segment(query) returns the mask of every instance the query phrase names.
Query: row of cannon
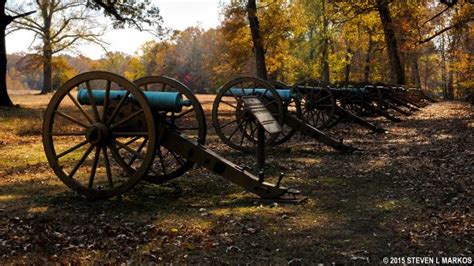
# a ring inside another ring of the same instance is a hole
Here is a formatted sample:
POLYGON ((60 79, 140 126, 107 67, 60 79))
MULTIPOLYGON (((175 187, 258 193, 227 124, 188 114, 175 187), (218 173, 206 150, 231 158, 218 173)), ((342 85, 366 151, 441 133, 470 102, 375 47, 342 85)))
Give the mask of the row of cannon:
MULTIPOLYGON (((100 71, 82 73, 63 84, 53 96, 46 110, 43 123, 43 146, 50 166, 63 183, 79 194, 93 199, 103 199, 120 195, 131 189, 142 179, 150 183, 161 184, 183 175, 196 164, 224 177, 230 181, 263 198, 286 200, 296 200, 300 192, 281 185, 282 176, 274 183, 266 182, 263 174, 255 175, 247 168, 234 164, 205 146, 207 131, 206 117, 202 105, 190 89, 174 79, 158 76, 145 77, 132 82, 116 74, 100 71)), ((270 82, 252 77, 241 77, 228 82, 219 89, 212 106, 212 124, 217 134, 224 143, 235 149, 246 152, 256 151, 263 137, 265 145, 277 145, 288 141, 297 131, 339 151, 352 152, 355 148, 331 137, 324 131, 342 122, 355 123, 374 132, 383 133, 385 129, 365 119, 371 116, 380 116, 393 121, 401 120, 393 114, 407 115, 431 101, 421 90, 381 85, 326 85, 314 80, 306 80, 291 86, 278 82, 270 82)))

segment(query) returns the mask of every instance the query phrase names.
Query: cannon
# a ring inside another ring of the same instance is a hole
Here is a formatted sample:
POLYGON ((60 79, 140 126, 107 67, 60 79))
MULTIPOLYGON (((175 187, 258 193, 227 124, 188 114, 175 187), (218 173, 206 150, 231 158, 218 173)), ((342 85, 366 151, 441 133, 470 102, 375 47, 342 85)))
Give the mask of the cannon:
POLYGON ((430 102, 434 102, 432 98, 428 97, 420 88, 407 88, 403 86, 380 84, 355 84, 342 84, 334 87, 333 91, 340 91, 337 98, 343 106, 360 116, 370 116, 377 115, 382 116, 392 121, 397 122, 402 120, 392 113, 396 113, 405 116, 409 116, 414 112, 425 106, 430 102))
POLYGON ((53 96, 45 112, 43 124, 43 145, 48 162, 61 181, 74 191, 88 198, 103 199, 121 195, 131 189, 141 180, 157 184, 163 183, 182 175, 196 164, 204 167, 255 194, 263 198, 270 199, 294 200, 299 195, 298 191, 280 186, 280 179, 277 184, 266 182, 262 176, 256 177, 244 167, 236 165, 204 146, 207 128, 204 113, 198 100, 186 86, 173 79, 162 77, 146 77, 132 82, 111 72, 95 71, 81 74, 64 83, 53 96))
POLYGON ((299 132, 339 151, 346 152, 353 152, 355 148, 344 144, 340 141, 334 139, 314 126, 315 121, 309 122, 304 115, 306 110, 312 114, 318 113, 323 114, 320 109, 332 107, 332 103, 327 101, 325 90, 315 91, 311 93, 305 93, 305 100, 301 101, 295 94, 294 90, 283 87, 281 83, 273 83, 280 87, 278 89, 271 83, 261 79, 253 77, 240 77, 228 82, 220 88, 213 103, 212 114, 212 120, 215 131, 224 143, 235 149, 246 152, 253 152, 256 150, 258 141, 257 134, 258 125, 254 116, 252 116, 244 102, 244 98, 252 96, 258 98, 282 127, 283 131, 278 134, 272 134, 266 133, 265 137, 266 141, 266 145, 276 145, 284 142, 291 138, 294 133, 299 132), (306 104, 314 103, 314 107, 303 106, 302 102, 306 104), (308 101, 309 94, 314 98, 308 101))
POLYGON ((326 130, 331 128, 337 124, 343 122, 351 122, 363 127, 375 133, 384 133, 385 129, 376 124, 370 122, 364 119, 350 110, 342 106, 340 102, 342 98, 346 98, 350 95, 358 95, 363 92, 348 89, 344 91, 340 90, 336 90, 317 80, 310 79, 297 82, 292 88, 292 93, 301 103, 302 108, 303 120, 317 128, 322 130, 326 130))

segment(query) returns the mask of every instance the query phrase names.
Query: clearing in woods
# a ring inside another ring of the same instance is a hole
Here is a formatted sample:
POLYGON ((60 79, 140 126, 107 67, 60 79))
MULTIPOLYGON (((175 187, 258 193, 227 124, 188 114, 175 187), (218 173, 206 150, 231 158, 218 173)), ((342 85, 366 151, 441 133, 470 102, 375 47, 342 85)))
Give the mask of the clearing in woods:
MULTIPOLYGON (((198 168, 164 186, 149 185, 143 182, 123 197, 105 201, 88 201, 77 196, 57 179, 46 161, 41 142, 42 114, 51 95, 15 94, 12 101, 21 105, 22 109, 0 109, 0 259, 1 263, 16 262, 40 263, 49 262, 202 262, 226 263, 349 262, 354 261, 378 263, 386 256, 473 256, 473 194, 474 122, 472 105, 459 102, 443 102, 430 105, 400 123, 378 121, 390 131, 384 135, 374 135, 354 126, 340 126, 330 133, 365 151, 342 156, 311 140, 296 137, 287 144, 268 152, 268 169, 274 173, 285 172, 284 184, 300 189, 308 199, 304 204, 290 205, 263 202, 222 178, 198 168)), ((223 145, 210 127, 207 145, 234 162, 253 166, 254 158, 234 151, 223 145)), ((200 96, 207 113, 208 128, 213 96, 200 96)))

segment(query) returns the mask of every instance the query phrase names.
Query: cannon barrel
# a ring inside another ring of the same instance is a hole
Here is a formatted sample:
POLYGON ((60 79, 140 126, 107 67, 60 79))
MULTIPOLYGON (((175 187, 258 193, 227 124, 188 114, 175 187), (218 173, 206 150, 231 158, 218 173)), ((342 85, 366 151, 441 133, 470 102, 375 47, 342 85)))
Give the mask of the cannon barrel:
MULTIPOLYGON (((264 88, 240 88, 234 87, 225 93, 226 96, 230 96, 233 95, 239 97, 265 93, 265 97, 269 98, 273 97, 270 91, 264 88)), ((345 95, 349 93, 352 94, 363 94, 369 92, 371 88, 363 88, 347 87, 342 88, 329 88, 333 93, 337 95, 341 94, 345 95)), ((282 100, 286 102, 291 100, 292 95, 290 89, 276 89, 277 92, 282 99, 282 100)), ((316 93, 323 88, 317 87, 298 86, 297 89, 300 92, 304 94, 307 93, 316 93)))
MULTIPOLYGON (((180 112, 183 106, 190 106, 192 101, 183 99, 181 93, 177 92, 144 91, 145 96, 149 103, 152 109, 161 111, 180 112)), ((105 93, 107 92, 104 90, 91 90, 92 94, 95 104, 100 106, 104 105, 105 93)), ((91 105, 90 100, 88 92, 86 89, 80 89, 77 94, 77 99, 80 104, 87 105, 91 105)), ((110 100, 119 100, 124 97, 127 92, 126 90, 110 90, 109 96, 110 100)), ((134 99, 132 95, 129 95, 130 99, 134 99)))
MULTIPOLYGON (((233 95, 238 97, 247 96, 258 94, 262 94, 265 93, 265 97, 270 98, 272 98, 272 94, 271 91, 265 88, 239 88, 235 87, 225 92, 226 97, 227 96, 231 96, 233 95)), ((277 89, 276 91, 284 102, 286 102, 291 100, 291 90, 287 89, 277 89)))

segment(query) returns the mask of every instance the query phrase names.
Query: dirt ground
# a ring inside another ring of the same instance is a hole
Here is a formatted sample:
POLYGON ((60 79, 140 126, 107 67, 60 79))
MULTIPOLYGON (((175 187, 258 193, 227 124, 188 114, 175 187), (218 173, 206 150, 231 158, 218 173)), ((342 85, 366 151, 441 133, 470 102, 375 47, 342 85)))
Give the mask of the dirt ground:
MULTIPOLYGON (((398 124, 376 119, 389 132, 375 135, 353 125, 341 125, 331 130, 330 134, 364 150, 351 154, 340 154, 312 140, 297 136, 288 143, 268 151, 268 168, 271 173, 285 172, 284 184, 300 190, 307 200, 299 204, 287 204, 262 201, 222 178, 198 167, 180 178, 162 186, 151 185, 143 182, 122 197, 104 201, 90 201, 77 196, 57 179, 46 161, 41 142, 41 128, 42 114, 51 95, 42 96, 14 94, 13 101, 21 105, 21 109, 0 109, 0 263, 107 263, 143 263, 147 262, 202 263, 239 263, 306 264, 340 262, 358 262, 381 263, 384 257, 430 256, 434 257, 461 256, 473 257, 474 237, 473 201, 474 169, 474 110, 472 105, 459 102, 443 102, 429 105, 398 124)), ((231 150, 223 144, 210 129, 207 145, 235 163, 253 167, 254 157, 231 150)), ((212 96, 201 97, 209 114, 212 96)))

